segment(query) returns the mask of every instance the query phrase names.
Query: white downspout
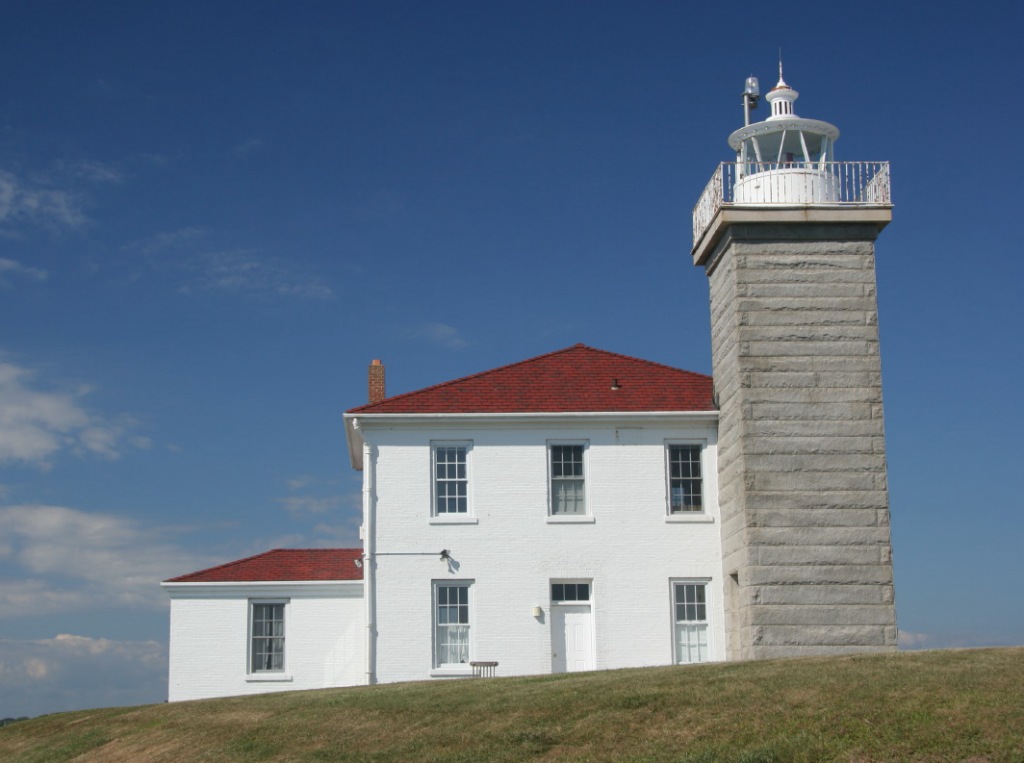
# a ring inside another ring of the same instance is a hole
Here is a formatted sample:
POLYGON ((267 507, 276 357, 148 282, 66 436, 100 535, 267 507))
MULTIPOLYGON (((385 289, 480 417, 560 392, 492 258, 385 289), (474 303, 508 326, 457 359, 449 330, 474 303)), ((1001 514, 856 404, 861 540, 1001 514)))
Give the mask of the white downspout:
POLYGON ((366 630, 366 685, 376 684, 376 634, 375 611, 375 477, 376 469, 374 447, 364 441, 363 448, 363 468, 364 472, 363 493, 364 538, 363 547, 364 594, 366 630))

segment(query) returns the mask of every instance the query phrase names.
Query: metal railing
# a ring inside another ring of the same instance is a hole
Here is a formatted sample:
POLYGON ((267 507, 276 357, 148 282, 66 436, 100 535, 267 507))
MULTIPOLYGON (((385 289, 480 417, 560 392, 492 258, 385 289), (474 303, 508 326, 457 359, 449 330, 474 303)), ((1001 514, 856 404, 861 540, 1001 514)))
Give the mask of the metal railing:
POLYGON ((693 236, 696 243, 722 207, 735 206, 749 207, 770 206, 891 206, 889 162, 833 162, 747 163, 723 162, 718 166, 693 210, 693 236))

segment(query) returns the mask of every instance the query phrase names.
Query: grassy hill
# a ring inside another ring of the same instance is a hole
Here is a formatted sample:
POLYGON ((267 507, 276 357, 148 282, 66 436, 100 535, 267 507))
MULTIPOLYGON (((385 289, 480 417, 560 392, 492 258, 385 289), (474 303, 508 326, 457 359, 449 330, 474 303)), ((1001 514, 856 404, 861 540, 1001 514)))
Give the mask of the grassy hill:
POLYGON ((431 761, 450 763, 541 760, 700 763, 746 763, 918 761, 1024 762, 1024 648, 906 653, 658 668, 565 675, 363 687, 76 712, 47 716, 0 729, 0 759, 6 763, 210 761, 431 761))

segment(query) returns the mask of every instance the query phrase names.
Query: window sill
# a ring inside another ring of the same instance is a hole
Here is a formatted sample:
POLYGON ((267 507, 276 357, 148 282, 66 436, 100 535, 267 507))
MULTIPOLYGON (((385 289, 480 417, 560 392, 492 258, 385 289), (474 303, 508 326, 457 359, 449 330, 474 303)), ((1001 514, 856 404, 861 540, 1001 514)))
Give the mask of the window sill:
POLYGON ((714 523, 714 517, 702 512, 694 512, 691 514, 673 514, 665 516, 665 523, 714 523))
POLYGON ((429 673, 430 677, 448 678, 473 677, 472 667, 467 664, 465 667, 459 666, 432 669, 429 673))
POLYGON ((548 515, 546 520, 548 524, 566 524, 595 523, 595 518, 590 515, 548 515))
POLYGON ((246 677, 246 682, 251 683, 278 682, 282 683, 287 682, 292 682, 293 680, 292 676, 284 673, 275 673, 271 674, 251 674, 246 677))
POLYGON ((428 522, 433 525, 474 525, 480 523, 476 517, 465 515, 457 515, 451 516, 444 515, 440 516, 431 516, 428 522))

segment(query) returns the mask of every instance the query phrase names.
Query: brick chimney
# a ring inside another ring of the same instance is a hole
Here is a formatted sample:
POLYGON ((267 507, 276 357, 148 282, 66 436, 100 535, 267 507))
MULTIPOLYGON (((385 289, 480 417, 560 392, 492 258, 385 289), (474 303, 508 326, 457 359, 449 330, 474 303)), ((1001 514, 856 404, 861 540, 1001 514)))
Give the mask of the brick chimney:
POLYGON ((385 369, 379 359, 374 359, 368 369, 368 388, 369 404, 374 404, 380 402, 386 398, 385 379, 385 369))

